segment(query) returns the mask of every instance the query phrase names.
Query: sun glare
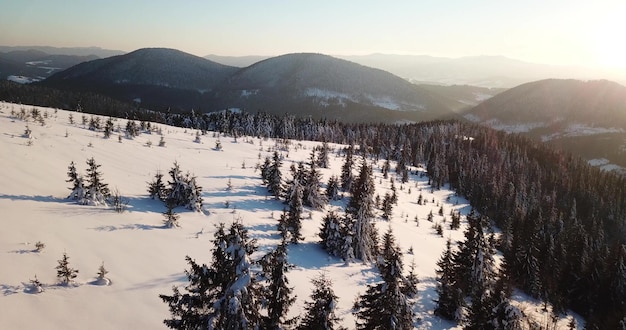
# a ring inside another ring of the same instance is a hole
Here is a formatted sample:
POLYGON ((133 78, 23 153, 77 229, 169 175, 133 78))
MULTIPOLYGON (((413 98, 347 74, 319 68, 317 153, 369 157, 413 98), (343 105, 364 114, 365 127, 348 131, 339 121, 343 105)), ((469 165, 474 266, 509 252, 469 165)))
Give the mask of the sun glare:
POLYGON ((598 65, 606 67, 613 67, 626 68, 626 42, 624 37, 626 32, 626 4, 616 8, 598 22, 598 27, 594 34, 595 52, 596 61, 598 65))

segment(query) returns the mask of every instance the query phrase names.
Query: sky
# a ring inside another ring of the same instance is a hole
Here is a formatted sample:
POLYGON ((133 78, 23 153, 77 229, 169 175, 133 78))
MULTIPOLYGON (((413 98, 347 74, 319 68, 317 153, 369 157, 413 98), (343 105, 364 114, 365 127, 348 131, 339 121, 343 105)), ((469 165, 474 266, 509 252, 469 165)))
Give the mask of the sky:
POLYGON ((257 55, 270 56, 298 52, 314 52, 332 55, 361 55, 377 53, 455 57, 483 55, 500 55, 535 63, 626 68, 626 43, 623 34, 626 29, 626 2, 622 0, 531 0, 521 1, 465 0, 330 1, 326 0, 306 1, 257 0, 241 1, 196 1, 146 0, 126 1, 67 0, 61 1, 39 0, 0 0, 0 45, 11 46, 38 45, 64 47, 97 47, 126 51, 147 47, 163 47, 174 48, 199 56, 211 54, 230 56, 257 55))

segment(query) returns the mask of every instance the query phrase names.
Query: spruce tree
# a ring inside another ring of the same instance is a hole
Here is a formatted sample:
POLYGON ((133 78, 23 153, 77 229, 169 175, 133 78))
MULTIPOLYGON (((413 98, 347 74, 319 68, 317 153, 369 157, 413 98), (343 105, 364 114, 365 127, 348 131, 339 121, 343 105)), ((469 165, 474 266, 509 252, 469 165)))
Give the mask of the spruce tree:
POLYGON ((256 241, 248 239, 248 232, 241 223, 237 222, 232 224, 226 236, 226 268, 216 270, 226 273, 225 284, 222 288, 223 293, 214 304, 216 314, 209 316, 208 327, 218 329, 253 329, 260 326, 261 318, 259 311, 259 290, 255 279, 250 269, 251 265, 250 256, 256 249, 256 241))
POLYGON ((85 188, 86 190, 86 203, 96 205, 106 204, 107 199, 112 195, 107 187, 109 186, 102 181, 102 173, 98 171, 101 165, 96 163, 93 157, 89 159, 88 158, 87 163, 88 167, 86 172, 87 172, 86 180, 87 184, 85 188))
POLYGON ((319 234, 321 241, 322 248, 326 251, 331 255, 339 257, 343 257, 342 253, 342 249, 344 241, 342 230, 342 223, 341 219, 334 211, 330 211, 322 220, 323 224, 319 234))
POLYGON ((282 166, 282 162, 278 153, 279 152, 274 152, 271 164, 267 170, 267 185, 268 189, 273 196, 277 199, 281 198, 282 192, 282 176, 280 168, 282 166))
POLYGON ((378 240, 376 228, 373 222, 374 214, 373 215, 374 203, 373 197, 374 193, 374 185, 371 168, 364 157, 359 176, 357 180, 352 187, 352 196, 346 208, 346 213, 351 223, 348 224, 352 236, 351 245, 355 257, 365 262, 374 261, 377 254, 378 244, 378 240))
POLYGON ((452 248, 450 239, 448 239, 446 245, 446 249, 440 258, 437 262, 437 268, 436 273, 437 285, 436 290, 438 297, 436 301, 436 307, 434 311, 435 315, 436 315, 449 320, 460 320, 462 316, 462 309, 463 297, 462 292, 457 286, 454 265, 452 248))
POLYGON ((255 241, 249 239, 247 231, 241 223, 233 223, 226 233, 223 223, 219 225, 214 235, 211 266, 199 265, 187 255, 186 259, 191 268, 185 271, 189 281, 184 294, 174 285, 172 296, 160 295, 160 297, 169 307, 171 317, 163 322, 171 329, 198 329, 202 328, 217 329, 252 329, 260 327, 261 317, 259 313, 259 289, 250 270, 250 256, 256 249, 255 241))
POLYGON ((327 200, 335 201, 340 199, 339 192, 339 182, 337 177, 333 175, 329 179, 328 184, 327 182, 326 194, 327 200))
POLYGON ((166 199, 167 191, 165 185, 163 181, 163 174, 159 171, 157 171, 154 177, 153 181, 148 183, 148 192, 151 199, 157 199, 163 201, 166 199))
POLYGON ((104 132, 103 130, 104 138, 110 138, 111 134, 112 133, 114 128, 114 124, 111 117, 109 117, 105 123, 104 132))
POLYGON ((322 194, 320 190, 321 184, 321 174, 316 168, 315 162, 311 161, 310 168, 307 173, 308 175, 305 181, 305 184, 303 188, 303 201, 305 205, 311 207, 316 210, 321 210, 328 201, 325 195, 322 194))
POLYGON ((391 195, 387 192, 383 198, 381 210, 383 211, 382 218, 386 220, 388 220, 391 218, 392 210, 393 207, 391 195))
POLYGON ((297 318, 286 319, 286 316, 291 305, 295 302, 296 298, 293 294, 293 288, 288 286, 289 282, 286 276, 287 272, 295 266, 287 262, 287 244, 285 240, 282 240, 275 250, 266 255, 261 262, 264 276, 268 282, 264 290, 265 309, 267 310, 267 316, 263 318, 263 328, 268 329, 281 329, 285 327, 293 326, 296 322, 297 318))
POLYGON ((305 313, 297 329, 300 330, 344 330, 344 328, 338 325, 341 320, 335 313, 338 298, 335 294, 332 288, 332 280, 323 273, 311 280, 314 286, 313 292, 310 296, 311 300, 305 302, 305 313))
POLYGON ((55 268, 57 271, 57 277, 62 285, 67 285, 71 283, 77 276, 78 270, 74 269, 69 266, 69 258, 66 253, 63 253, 62 259, 58 260, 58 264, 55 268))
POLYGON ((344 164, 342 165, 341 172, 341 188, 345 191, 351 191, 354 178, 353 177, 352 169, 354 162, 353 158, 354 152, 354 145, 350 144, 346 151, 344 164))
POLYGON ((163 223, 166 228, 175 228, 180 227, 179 222, 178 224, 179 217, 180 216, 173 211, 175 204, 173 200, 167 200, 166 202, 167 210, 163 213, 164 217, 163 223))
POLYGON ((383 282, 381 283, 369 285, 365 293, 359 297, 355 305, 356 309, 355 313, 357 318, 356 325, 357 329, 397 329, 408 330, 414 328, 413 317, 414 317, 412 304, 410 300, 404 292, 404 287, 405 281, 402 274, 403 270, 402 254, 395 242, 395 239, 390 228, 383 236, 383 244, 381 254, 377 263, 383 282))
POLYGON ((296 244, 303 239, 301 232, 302 223, 301 225, 303 208, 302 201, 303 195, 302 191, 302 187, 295 180, 293 191, 294 189, 294 196, 292 197, 290 202, 286 220, 286 229, 289 233, 290 239, 291 242, 296 244))
POLYGON ((328 168, 329 166, 329 161, 328 157, 329 149, 328 143, 324 141, 322 144, 322 146, 318 148, 319 152, 316 162, 317 166, 321 167, 322 168, 328 168))
POLYGON ((74 162, 72 161, 68 167, 68 172, 67 172, 69 179, 65 181, 72 184, 72 187, 68 188, 72 191, 68 197, 68 199, 79 201, 82 201, 84 198, 86 193, 85 191, 83 179, 77 172, 74 162))

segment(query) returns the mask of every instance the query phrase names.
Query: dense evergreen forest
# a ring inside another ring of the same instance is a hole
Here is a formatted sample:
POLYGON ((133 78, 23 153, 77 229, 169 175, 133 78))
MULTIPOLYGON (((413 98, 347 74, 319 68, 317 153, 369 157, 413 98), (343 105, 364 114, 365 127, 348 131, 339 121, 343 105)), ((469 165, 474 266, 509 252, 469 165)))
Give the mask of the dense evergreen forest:
POLYGON ((466 197, 472 205, 498 232, 498 248, 503 254, 509 283, 535 297, 552 304, 558 312, 568 308, 586 317, 588 329, 616 329, 626 323, 626 178, 591 167, 582 159, 554 150, 515 134, 508 134, 484 127, 455 121, 439 121, 405 125, 349 124, 333 121, 265 114, 225 111, 207 114, 179 114, 151 112, 107 99, 85 94, 69 96, 58 91, 39 89, 31 96, 29 86, 17 87, 1 83, 0 98, 11 102, 77 109, 77 105, 67 101, 80 99, 81 111, 157 122, 203 130, 212 130, 235 136, 247 135, 283 139, 311 140, 354 145, 369 158, 395 160, 397 173, 409 171, 409 166, 425 166, 434 190, 448 184, 460 195, 466 197))
POLYGON ((474 208, 489 219, 491 224, 500 230, 498 245, 504 256, 511 284, 538 298, 550 303, 559 311, 569 308, 586 317, 588 329, 617 328, 626 316, 626 179, 620 175, 593 168, 580 158, 557 151, 518 135, 502 133, 485 127, 452 121, 443 121, 404 125, 353 124, 286 116, 278 117, 262 113, 254 114, 225 111, 206 115, 177 115, 164 118, 170 124, 217 131, 235 136, 248 135, 289 139, 312 140, 357 145, 372 158, 397 161, 396 172, 408 171, 407 166, 426 166, 433 188, 437 189, 447 184, 470 201, 474 208))

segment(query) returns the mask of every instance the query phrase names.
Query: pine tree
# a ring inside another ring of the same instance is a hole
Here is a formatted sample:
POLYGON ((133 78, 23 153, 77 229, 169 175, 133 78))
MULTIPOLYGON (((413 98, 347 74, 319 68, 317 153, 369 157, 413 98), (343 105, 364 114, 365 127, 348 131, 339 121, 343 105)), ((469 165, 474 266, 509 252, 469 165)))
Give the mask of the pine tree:
POLYGON ((331 255, 339 257, 343 257, 342 252, 342 248, 344 244, 344 239, 342 233, 342 223, 340 218, 335 212, 331 211, 323 218, 323 224, 319 234, 321 241, 322 248, 326 251, 331 255))
POLYGON ((187 198, 185 207, 193 211, 202 212, 203 201, 202 194, 202 187, 198 185, 196 181, 196 177, 191 175, 186 175, 186 194, 187 198))
POLYGON ((319 152, 319 154, 316 161, 317 165, 318 166, 322 168, 328 168, 329 166, 329 161, 328 156, 329 148, 328 143, 324 141, 322 144, 322 146, 318 148, 319 152))
POLYGON ((167 195, 167 190, 163 181, 163 174, 159 171, 157 171, 154 177, 153 181, 148 183, 148 192, 151 199, 157 199, 165 202, 167 195))
POLYGON ((165 228, 175 228, 180 227, 179 222, 178 224, 179 217, 180 216, 173 211, 175 204, 173 200, 167 200, 166 202, 167 210, 163 213, 164 217, 163 223, 164 223, 165 228))
POLYGON ((111 117, 109 117, 105 123, 104 132, 103 130, 104 138, 110 138, 111 134, 112 133, 114 128, 114 124, 111 117))
POLYGON ((327 199, 330 200, 335 201, 340 199, 339 192, 339 182, 337 177, 333 175, 329 179, 328 184, 327 182, 326 195, 327 199))
POLYGON ((438 299, 435 301, 437 305, 434 311, 434 314, 449 320, 460 320, 462 315, 461 311, 463 299, 462 292, 457 286, 454 265, 452 248, 450 239, 448 239, 446 245, 446 249, 440 258, 437 262, 438 267, 436 271, 437 277, 437 286, 436 291, 438 295, 438 299))
POLYGON ((310 297, 311 301, 305 301, 305 314, 297 330, 344 330, 344 328, 338 325, 341 320, 335 313, 338 298, 334 293, 331 280, 323 272, 319 276, 311 280, 314 286, 313 292, 310 297))
POLYGON ((191 210, 201 212, 203 203, 202 194, 202 187, 199 186, 196 181, 196 177, 188 173, 184 176, 177 162, 174 162, 174 165, 169 172, 171 179, 168 183, 169 187, 165 189, 166 195, 164 201, 171 201, 176 206, 183 206, 191 210))
POLYGON ((272 162, 270 166, 267 170, 267 185, 268 189, 276 199, 280 198, 282 194, 282 176, 280 168, 282 165, 282 163, 278 152, 274 152, 272 162))
POLYGON ((104 262, 102 262, 101 267, 100 265, 99 270, 97 274, 97 279, 101 281, 105 280, 105 276, 110 272, 104 268, 104 262))
POLYGON ((303 208, 302 201, 303 195, 302 188, 297 181, 294 181, 294 189, 293 187, 294 195, 290 201, 286 221, 286 229, 289 233, 290 239, 291 242, 296 244, 303 239, 301 232, 302 223, 301 225, 303 208))
POLYGON ((85 197, 86 192, 84 187, 83 178, 77 172, 74 162, 72 161, 68 167, 68 174, 69 179, 65 181, 72 184, 72 187, 70 188, 71 192, 68 198, 73 200, 82 201, 85 197))
POLYGON ((352 169, 354 162, 353 158, 354 150, 354 145, 351 144, 347 149, 346 152, 344 164, 342 165, 341 172, 341 188, 345 191, 352 191, 352 184, 354 179, 353 176, 352 169))
POLYGON ((384 282, 368 286, 366 293, 360 296, 355 305, 357 311, 355 313, 357 318, 356 325, 357 329, 400 329, 404 330, 413 329, 413 311, 412 304, 404 292, 403 286, 405 282, 402 272, 403 268, 402 258, 402 254, 397 246, 393 235, 390 228, 383 236, 383 245, 381 255, 377 263, 384 282))
POLYGON ((99 205, 103 204, 106 205, 106 201, 111 195, 107 184, 103 183, 102 178, 102 173, 98 170, 101 165, 97 165, 93 157, 87 160, 87 164, 88 166, 86 179, 87 183, 86 187, 86 194, 85 196, 86 204, 99 205))
POLYGON ((186 259, 190 266, 185 272, 190 283, 184 288, 186 292, 182 294, 177 287, 173 287, 173 296, 160 295, 161 299, 168 305, 172 318, 163 322, 171 329, 198 329, 202 328, 217 329, 253 329, 260 326, 261 317, 259 313, 259 304, 257 300, 259 296, 257 285, 250 270, 250 256, 256 249, 256 242, 248 238, 247 230, 239 223, 233 223, 226 233, 223 223, 219 225, 214 235, 211 266, 198 264, 187 255, 186 259))
POLYGON ((321 173, 317 170, 315 166, 315 162, 312 160, 310 164, 310 168, 307 173, 308 175, 305 181, 305 185, 303 187, 303 201, 305 205, 311 207, 316 210, 320 210, 328 203, 328 199, 322 194, 320 190, 321 184, 321 173))
POLYGON ((217 299, 214 304, 216 310, 216 314, 211 316, 208 321, 209 328, 222 329, 252 329, 258 327, 261 321, 261 317, 259 313, 258 288, 250 268, 251 266, 250 256, 256 249, 255 240, 249 241, 247 230, 238 222, 231 225, 229 232, 226 236, 226 268, 217 270, 224 272, 226 276, 226 284, 223 288, 223 295, 217 299))
POLYGON ((266 255, 261 261, 264 276, 268 283, 264 291, 264 295, 266 303, 267 315, 262 322, 265 329, 280 329, 286 326, 292 326, 297 322, 297 318, 286 319, 286 316, 291 305, 295 302, 296 298, 293 294, 293 288, 288 286, 289 282, 286 276, 287 272, 295 266, 287 262, 287 245, 285 240, 282 240, 275 250, 266 255))
POLYGON ((57 270, 57 277, 61 283, 61 285, 69 285, 77 276, 78 270, 69 267, 69 258, 65 252, 62 259, 58 260, 58 266, 54 268, 57 270))
POLYGON ((393 207, 391 195, 387 192, 383 198, 381 210, 383 211, 382 218, 386 220, 388 220, 391 218, 392 210, 393 207))
POLYGON ((264 162, 260 167, 261 177, 264 185, 267 185, 269 182, 269 170, 271 166, 270 160, 269 157, 266 157, 264 162))
POLYGON ((346 213, 350 220, 350 231, 353 236, 351 240, 352 249, 355 257, 365 262, 373 261, 377 254, 377 232, 373 222, 373 215, 374 203, 373 199, 374 191, 374 183, 372 177, 372 171, 365 158, 363 158, 363 162, 358 179, 354 184, 352 188, 352 196, 346 208, 346 213))

